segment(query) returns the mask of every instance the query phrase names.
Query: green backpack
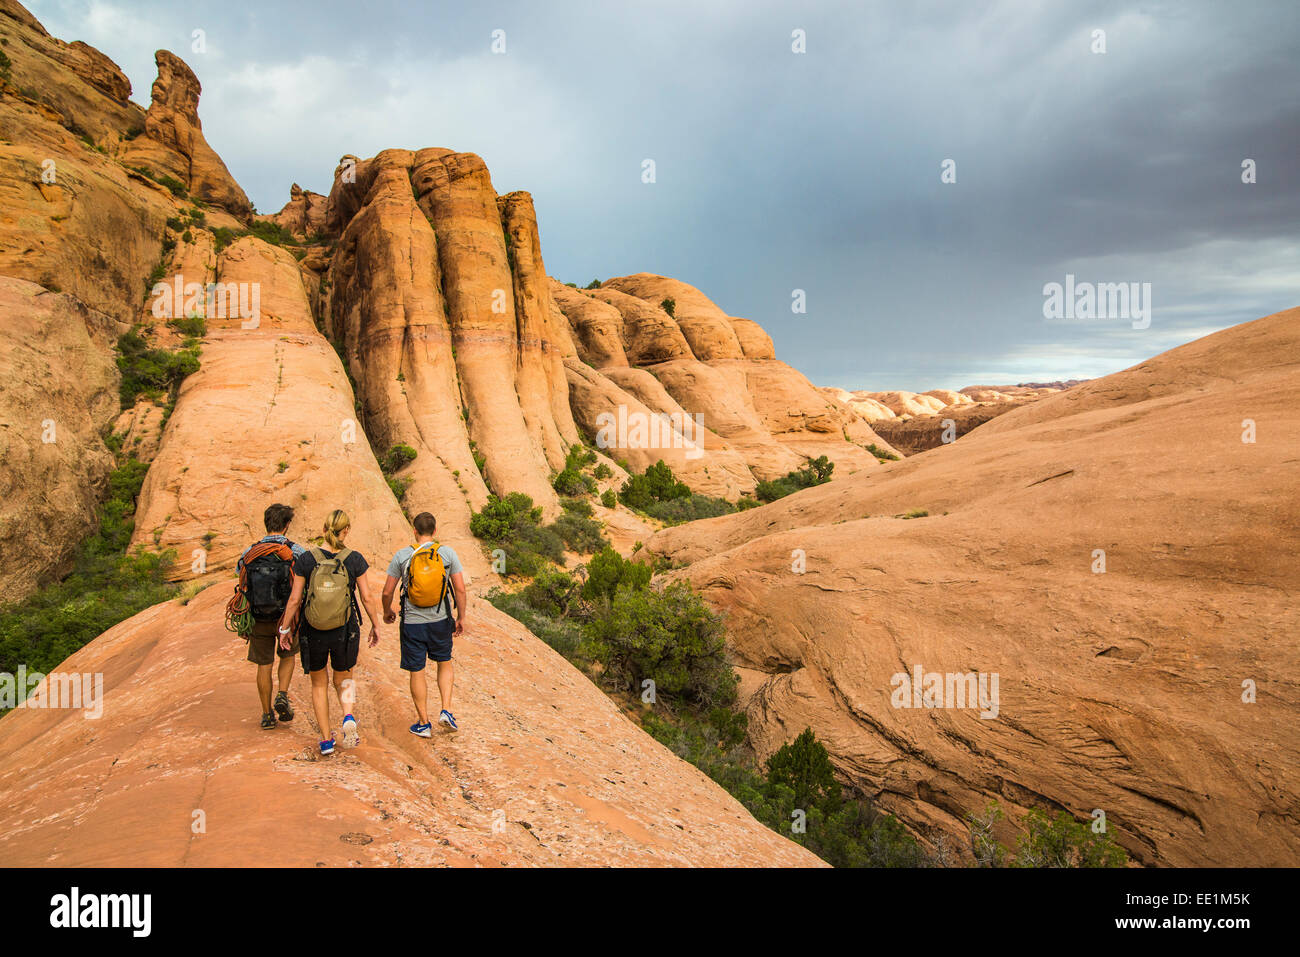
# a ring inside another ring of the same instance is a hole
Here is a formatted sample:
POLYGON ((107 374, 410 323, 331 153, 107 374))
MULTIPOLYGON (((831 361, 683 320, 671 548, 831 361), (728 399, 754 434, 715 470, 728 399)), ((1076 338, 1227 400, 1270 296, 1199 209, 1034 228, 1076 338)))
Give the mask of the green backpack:
POLYGON ((348 549, 342 549, 332 558, 328 558, 318 546, 309 551, 317 561, 308 580, 304 615, 308 624, 317 631, 328 631, 342 627, 350 621, 352 611, 351 578, 344 561, 352 552, 348 549))

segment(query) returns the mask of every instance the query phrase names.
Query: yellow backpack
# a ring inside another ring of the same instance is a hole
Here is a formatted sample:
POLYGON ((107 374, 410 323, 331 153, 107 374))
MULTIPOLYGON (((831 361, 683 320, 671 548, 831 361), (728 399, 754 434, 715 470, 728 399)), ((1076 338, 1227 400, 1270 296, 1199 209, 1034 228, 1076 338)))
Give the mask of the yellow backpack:
POLYGON ((413 546, 414 551, 407 565, 404 586, 405 597, 415 606, 428 608, 440 606, 446 598, 449 583, 444 563, 439 553, 439 546, 436 541, 413 546))

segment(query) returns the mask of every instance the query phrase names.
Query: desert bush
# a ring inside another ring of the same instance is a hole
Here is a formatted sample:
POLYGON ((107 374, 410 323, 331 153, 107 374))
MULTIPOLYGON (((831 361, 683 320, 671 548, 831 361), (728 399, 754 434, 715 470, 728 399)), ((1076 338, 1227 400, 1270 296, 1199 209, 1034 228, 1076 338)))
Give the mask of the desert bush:
POLYGON ((0 672, 12 673, 22 664, 30 671, 50 672, 75 651, 111 627, 143 609, 171 597, 177 589, 165 580, 176 553, 127 553, 134 528, 136 501, 149 465, 130 458, 110 475, 107 496, 98 509, 96 531, 78 548, 73 569, 63 580, 44 586, 20 602, 0 607, 0 672))
POLYGON ((612 600, 619 586, 626 586, 636 589, 647 588, 652 575, 651 566, 626 560, 614 549, 607 547, 594 554, 587 564, 587 579, 582 588, 582 597, 588 601, 595 601, 599 599, 612 600))
POLYGON ((807 467, 789 472, 784 478, 759 482, 755 491, 756 498, 762 502, 771 502, 802 489, 822 484, 829 481, 835 465, 825 456, 821 456, 809 462, 807 467))
POLYGON ((649 467, 640 475, 630 475, 620 490, 618 497, 628 507, 643 511, 655 503, 689 496, 691 492, 689 487, 677 480, 671 469, 664 461, 660 461, 649 467))
POLYGON ((417 458, 417 450, 408 444, 398 443, 390 447, 388 451, 380 460, 381 471, 389 475, 396 472, 417 458))
POLYGON ((654 503, 644 510, 646 514, 669 524, 674 525, 705 518, 715 517, 736 511, 736 506, 726 500, 697 493, 692 493, 687 496, 654 503))
POLYGON ((621 584, 605 612, 589 621, 583 633, 593 644, 594 656, 604 664, 603 680, 620 691, 639 690, 642 679, 653 679, 658 697, 679 698, 694 706, 730 705, 736 698, 737 677, 727 660, 724 629, 721 620, 686 583, 677 582, 660 592, 621 584))
POLYGON ((199 369, 199 348, 193 346, 174 351, 151 347, 138 329, 133 329, 118 338, 116 363, 121 374, 120 397, 122 409, 131 407, 139 395, 157 399, 165 395, 172 401, 181 382, 188 376, 199 369))
POLYGON ((565 511, 550 526, 559 536, 569 550, 582 554, 591 554, 609 546, 609 542, 603 534, 603 525, 592 517, 593 513, 591 505, 583 500, 567 499, 561 501, 565 511))
POLYGON ((492 494, 481 511, 471 514, 471 531, 475 536, 505 551, 506 575, 532 577, 542 571, 548 562, 564 565, 565 542, 555 529, 541 524, 542 508, 533 504, 531 497, 523 493, 510 493, 504 499, 492 494))

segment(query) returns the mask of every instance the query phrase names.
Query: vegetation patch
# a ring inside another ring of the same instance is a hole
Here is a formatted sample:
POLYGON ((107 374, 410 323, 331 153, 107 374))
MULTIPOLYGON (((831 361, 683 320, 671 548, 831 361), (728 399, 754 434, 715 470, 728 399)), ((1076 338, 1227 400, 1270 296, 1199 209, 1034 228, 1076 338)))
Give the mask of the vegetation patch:
POLYGON ((61 580, 43 587, 22 601, 0 607, 0 672, 14 673, 22 665, 30 672, 49 673, 73 653, 111 627, 150 606, 172 597, 178 589, 166 581, 166 575, 176 556, 172 550, 159 554, 127 551, 135 525, 136 501, 148 469, 147 464, 129 457, 110 475, 107 498, 98 509, 96 530, 77 550, 72 571, 61 580))
POLYGON ((650 735, 702 770, 744 804, 759 821, 838 866, 915 866, 926 862, 922 849, 895 818, 878 813, 862 798, 846 795, 834 777, 827 752, 809 730, 781 749, 760 769, 747 743, 747 716, 735 708, 737 679, 727 659, 723 622, 686 583, 675 583, 660 591, 650 586, 651 568, 606 549, 591 558, 584 583, 561 570, 546 570, 519 592, 492 591, 488 597, 496 607, 515 617, 623 703, 642 701, 647 679, 653 682, 653 708, 628 707, 650 735))
POLYGON ((803 489, 826 483, 830 480, 835 464, 830 462, 826 456, 821 456, 809 462, 808 467, 790 472, 783 478, 760 482, 754 491, 758 500, 765 503, 771 502, 803 489))
POLYGON ((121 377, 120 391, 121 407, 127 409, 134 405, 137 398, 143 396, 156 401, 165 397, 169 405, 174 401, 182 381, 200 368, 200 348, 196 342, 174 351, 152 346, 147 338, 148 332, 137 327, 119 337, 117 344, 118 355, 116 361, 121 377))

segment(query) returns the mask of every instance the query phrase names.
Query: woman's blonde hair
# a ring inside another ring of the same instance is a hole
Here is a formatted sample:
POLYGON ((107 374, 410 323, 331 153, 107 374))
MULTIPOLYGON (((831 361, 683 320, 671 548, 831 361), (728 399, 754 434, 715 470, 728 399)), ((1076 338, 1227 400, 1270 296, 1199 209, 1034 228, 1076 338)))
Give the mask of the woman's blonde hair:
POLYGON ((335 509, 327 516, 324 527, 324 537, 331 550, 337 551, 343 547, 343 535, 350 527, 350 518, 343 510, 335 509))

